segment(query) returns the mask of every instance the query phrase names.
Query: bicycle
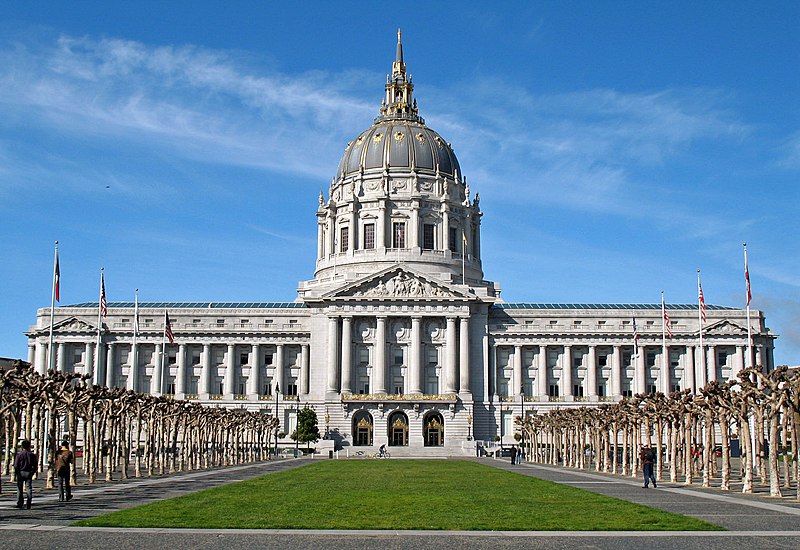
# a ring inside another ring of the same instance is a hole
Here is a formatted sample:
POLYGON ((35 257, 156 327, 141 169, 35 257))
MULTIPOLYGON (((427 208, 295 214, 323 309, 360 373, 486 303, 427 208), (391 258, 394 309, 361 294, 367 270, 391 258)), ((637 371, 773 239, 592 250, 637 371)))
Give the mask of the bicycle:
POLYGON ((368 456, 371 458, 376 459, 389 459, 390 457, 390 453, 385 451, 382 455, 380 452, 377 452, 368 456))

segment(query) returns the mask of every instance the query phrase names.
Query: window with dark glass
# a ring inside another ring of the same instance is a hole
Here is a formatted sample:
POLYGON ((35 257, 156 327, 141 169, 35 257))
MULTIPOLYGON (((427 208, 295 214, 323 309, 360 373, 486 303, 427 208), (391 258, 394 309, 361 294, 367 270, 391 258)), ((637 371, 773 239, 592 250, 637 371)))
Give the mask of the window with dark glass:
POLYGON ((340 252, 347 252, 349 249, 349 227, 342 227, 340 230, 340 252))
POLYGON ((375 227, 374 223, 364 224, 364 249, 375 249, 375 227))
POLYGON ((457 228, 451 228, 449 230, 449 250, 455 252, 458 250, 457 246, 458 242, 457 235, 458 237, 457 228))
POLYGON ((423 224, 423 239, 422 248, 426 250, 433 250, 435 247, 435 225, 431 224, 423 224))

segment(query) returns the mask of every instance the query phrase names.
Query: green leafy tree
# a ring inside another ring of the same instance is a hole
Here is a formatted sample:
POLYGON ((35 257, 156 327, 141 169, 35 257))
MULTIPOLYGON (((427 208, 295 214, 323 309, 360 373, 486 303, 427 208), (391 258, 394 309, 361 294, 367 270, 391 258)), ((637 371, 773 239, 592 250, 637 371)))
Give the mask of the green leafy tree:
POLYGON ((320 434, 318 426, 318 419, 316 413, 312 408, 306 406, 298 412, 298 425, 296 434, 299 442, 307 443, 310 450, 310 442, 317 442, 320 438, 320 434))

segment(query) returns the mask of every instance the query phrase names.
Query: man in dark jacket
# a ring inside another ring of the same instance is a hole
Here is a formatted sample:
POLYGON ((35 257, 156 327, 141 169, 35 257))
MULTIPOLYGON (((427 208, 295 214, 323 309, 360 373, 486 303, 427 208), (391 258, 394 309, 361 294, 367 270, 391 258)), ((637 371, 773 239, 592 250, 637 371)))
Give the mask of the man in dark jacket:
POLYGON ((640 458, 643 466, 644 484, 643 488, 649 488, 649 483, 652 479, 653 488, 657 488, 656 479, 653 472, 653 467, 656 459, 654 450, 648 446, 644 446, 640 452, 640 458))
POLYGON ((23 508, 23 492, 26 488, 25 494, 26 498, 25 504, 27 509, 31 509, 32 491, 32 479, 37 470, 38 458, 31 450, 31 442, 26 439, 21 442, 22 449, 16 454, 14 462, 14 467, 17 483, 17 508, 23 508))
POLYGON ((68 501, 72 499, 70 480, 71 471, 70 467, 74 460, 74 454, 69 448, 67 441, 63 441, 59 450, 56 454, 54 467, 58 476, 59 498, 60 502, 68 501))

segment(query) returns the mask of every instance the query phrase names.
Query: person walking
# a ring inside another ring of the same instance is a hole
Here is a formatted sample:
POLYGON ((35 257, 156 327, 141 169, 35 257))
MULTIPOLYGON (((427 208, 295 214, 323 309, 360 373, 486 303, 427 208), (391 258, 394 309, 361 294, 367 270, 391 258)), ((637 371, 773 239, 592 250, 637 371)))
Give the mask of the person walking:
POLYGON ((517 450, 516 446, 511 446, 510 454, 511 464, 516 464, 517 450))
POLYGON ((23 496, 26 496, 25 505, 27 509, 31 509, 32 493, 32 479, 37 470, 38 458, 31 450, 31 442, 26 439, 21 442, 22 449, 16 454, 14 462, 14 468, 17 484, 17 508, 23 509, 23 496))
POLYGON ((54 467, 58 477, 59 501, 64 502, 72 499, 70 480, 71 472, 71 465, 74 460, 74 454, 69 448, 68 441, 63 441, 59 450, 56 454, 54 467))
POLYGON ((643 467, 644 483, 643 488, 649 488, 649 483, 652 479, 653 487, 657 489, 656 479, 653 472, 653 468, 655 461, 655 452, 648 446, 643 446, 640 452, 640 456, 643 467))

